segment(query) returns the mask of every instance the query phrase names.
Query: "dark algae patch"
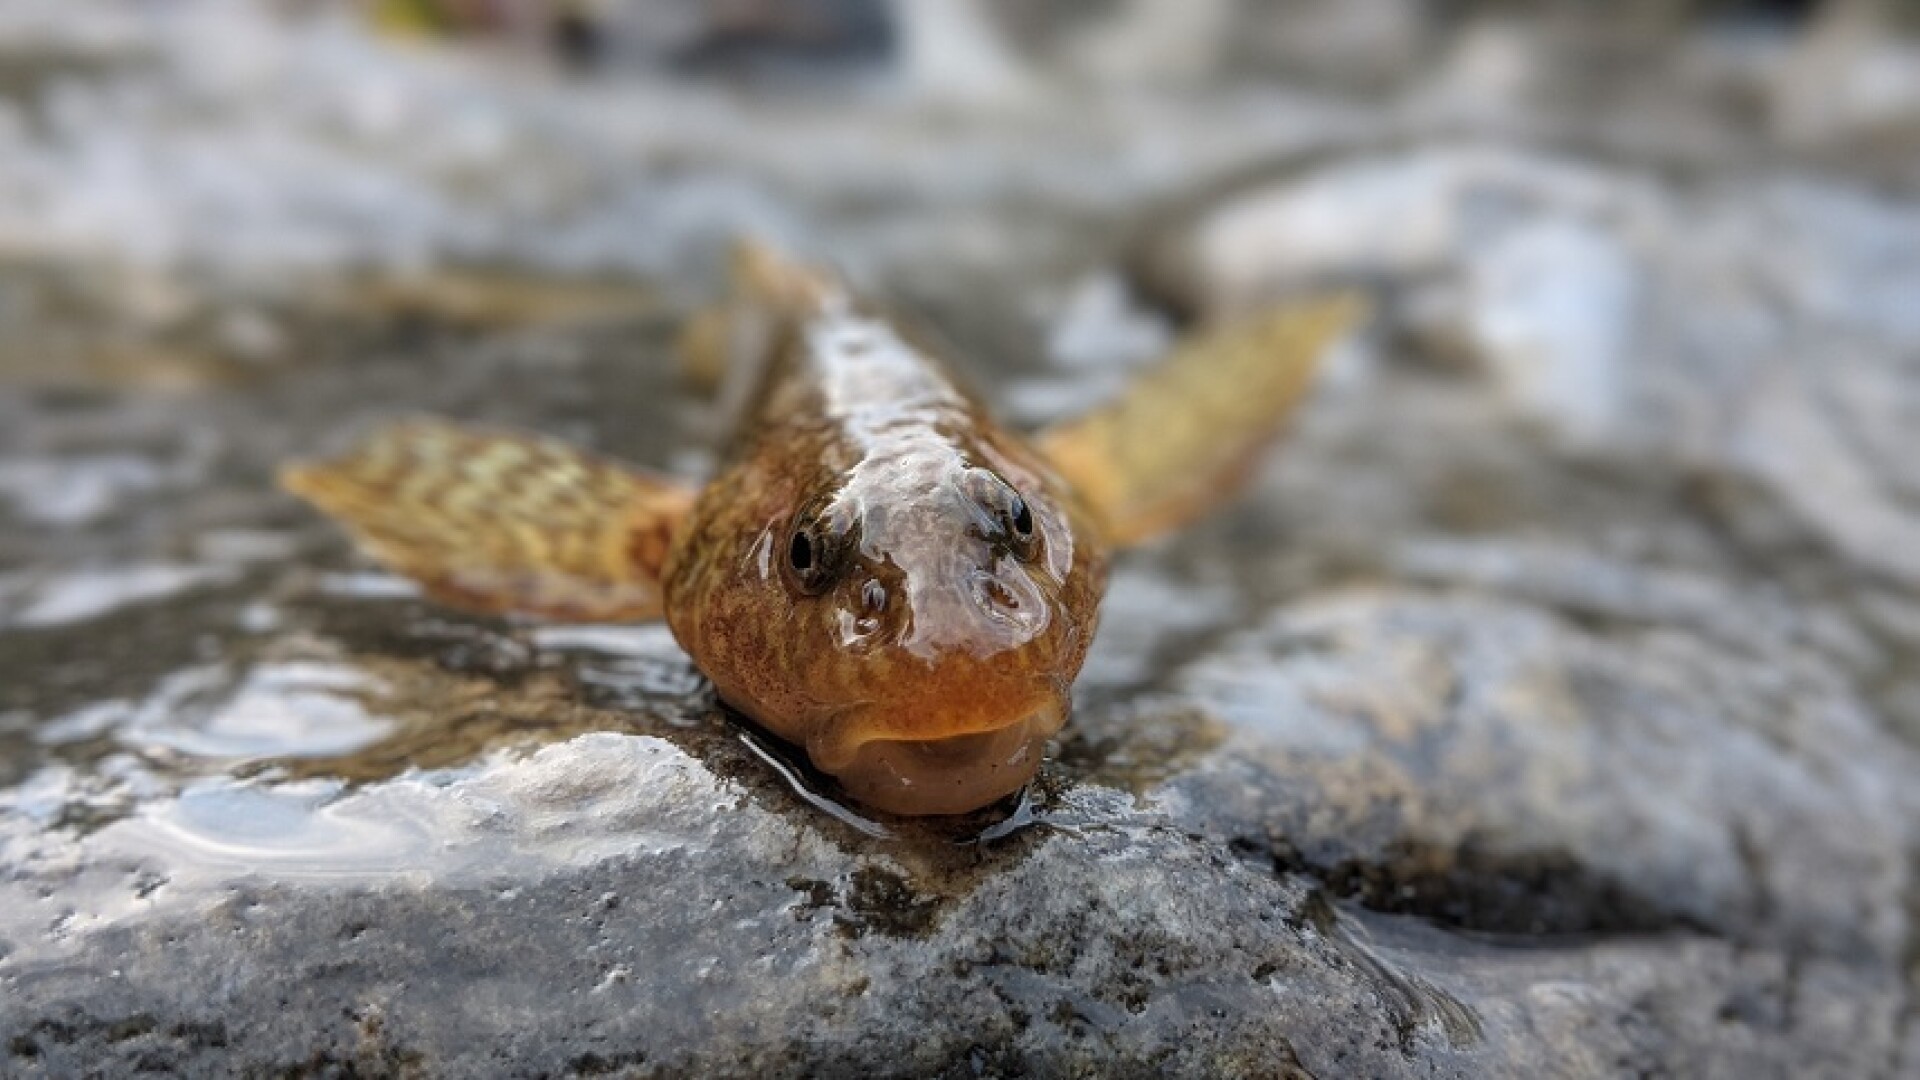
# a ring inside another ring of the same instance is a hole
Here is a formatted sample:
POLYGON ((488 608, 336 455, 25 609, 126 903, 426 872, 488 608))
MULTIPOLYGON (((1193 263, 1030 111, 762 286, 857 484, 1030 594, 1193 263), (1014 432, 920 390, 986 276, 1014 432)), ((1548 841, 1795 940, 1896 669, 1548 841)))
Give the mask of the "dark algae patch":
POLYGON ((1328 894, 1378 912, 1416 915, 1443 927, 1478 934, 1518 938, 1616 934, 1650 934, 1701 929, 1695 921, 1680 912, 1662 910, 1652 899, 1636 895, 1617 882, 1591 877, 1570 855, 1499 855, 1469 843, 1453 850, 1423 850, 1403 843, 1366 858, 1348 857, 1328 862, 1317 861, 1281 841, 1279 845, 1236 839, 1229 845, 1243 856, 1268 859, 1277 872, 1304 875, 1319 881, 1328 894))
POLYGON ((875 932, 898 937, 925 937, 934 927, 938 913, 938 904, 934 899, 917 894, 908 879, 884 869, 870 866, 854 870, 846 896, 846 903, 855 932, 875 932))

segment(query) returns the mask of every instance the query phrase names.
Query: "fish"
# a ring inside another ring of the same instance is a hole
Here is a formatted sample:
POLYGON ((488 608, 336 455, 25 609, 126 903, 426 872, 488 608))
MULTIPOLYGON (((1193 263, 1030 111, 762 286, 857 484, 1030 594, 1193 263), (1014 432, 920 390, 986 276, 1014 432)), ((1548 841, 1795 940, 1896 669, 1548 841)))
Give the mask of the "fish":
POLYGON ((1359 322, 1365 304, 1351 292, 1301 297, 1233 324, 1197 330, 1111 402, 1027 438, 1004 427, 955 379, 926 335, 857 294, 839 274, 746 242, 734 252, 730 298, 690 322, 686 348, 711 354, 700 366, 722 370, 721 410, 735 419, 715 476, 698 486, 543 436, 416 418, 375 432, 338 457, 286 466, 280 483, 343 525, 363 550, 438 601, 464 610, 590 622, 662 620, 724 703, 804 755, 861 805, 896 816, 949 815, 978 811, 1026 788, 1070 716, 1072 687, 1095 636, 1112 555, 1183 526, 1232 498, 1310 385, 1321 355, 1359 322))

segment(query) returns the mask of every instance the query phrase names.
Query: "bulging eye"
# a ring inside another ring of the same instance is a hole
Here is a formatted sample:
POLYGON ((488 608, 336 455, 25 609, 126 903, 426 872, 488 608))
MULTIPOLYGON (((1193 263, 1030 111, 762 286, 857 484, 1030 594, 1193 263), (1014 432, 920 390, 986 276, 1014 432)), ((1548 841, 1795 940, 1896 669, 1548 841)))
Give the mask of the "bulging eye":
POLYGON ((796 591, 806 595, 817 595, 827 590, 840 574, 850 543, 849 531, 844 522, 821 507, 813 506, 796 516, 787 544, 784 563, 785 576, 796 591))
POLYGON ((1032 539, 1034 532, 1034 523, 1030 507, 1025 499, 1016 494, 1012 500, 1009 516, 1009 524, 1012 535, 1017 539, 1032 539))
POLYGON ((968 469, 964 484, 967 493, 986 514, 991 525, 985 530, 988 539, 1005 544, 1020 559, 1030 561, 1038 555, 1039 538, 1031 505, 1021 494, 997 474, 982 468, 968 469))
POLYGON ((1039 554, 1039 540, 1031 507, 1027 500, 1009 488, 1011 499, 1002 509, 1010 549, 1017 558, 1030 563, 1039 554))

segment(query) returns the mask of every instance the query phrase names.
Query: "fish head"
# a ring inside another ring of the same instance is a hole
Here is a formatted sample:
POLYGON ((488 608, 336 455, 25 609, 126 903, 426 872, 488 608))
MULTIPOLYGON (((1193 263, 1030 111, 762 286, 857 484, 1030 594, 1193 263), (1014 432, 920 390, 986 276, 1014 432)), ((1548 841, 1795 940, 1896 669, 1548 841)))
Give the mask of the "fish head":
MULTIPOLYGON (((677 636, 725 700, 773 732, 805 748, 813 764, 867 805, 902 814, 951 814, 975 810, 1025 786, 1069 714, 1070 690, 1095 630, 1105 560, 1077 506, 1029 452, 1009 440, 920 438, 872 449, 844 470, 814 469, 775 498, 765 497, 767 475, 717 481, 711 515, 737 524, 711 531, 709 548, 685 553, 668 571, 668 615, 677 636)), ((699 545, 705 495, 686 534, 699 545)))

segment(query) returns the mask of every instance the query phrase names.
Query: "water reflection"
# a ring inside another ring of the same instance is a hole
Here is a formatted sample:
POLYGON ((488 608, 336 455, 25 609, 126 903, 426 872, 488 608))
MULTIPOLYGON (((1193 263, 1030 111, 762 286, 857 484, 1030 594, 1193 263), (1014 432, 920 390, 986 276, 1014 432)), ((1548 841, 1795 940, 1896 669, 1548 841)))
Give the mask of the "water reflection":
POLYGON ((221 568, 156 562, 90 569, 72 574, 0 579, 0 627, 38 628, 73 624, 95 619, 125 607, 164 600, 204 585, 231 581, 234 574, 221 568))
POLYGON ((205 870, 270 874, 274 878, 346 875, 359 877, 397 873, 420 865, 421 855, 431 844, 432 822, 385 815, 369 819, 354 802, 335 802, 341 788, 337 783, 316 782, 240 787, 224 780, 190 790, 111 834, 111 843, 159 856, 167 863, 189 863, 205 870))
POLYGON ((678 747, 656 738, 599 732, 523 755, 500 750, 457 770, 416 770, 384 784, 358 788, 335 779, 253 780, 219 776, 193 782, 173 796, 147 791, 117 819, 83 832, 62 821, 83 779, 61 766, 48 767, 26 784, 0 793, 0 853, 12 867, 69 870, 57 912, 37 902, 24 880, 0 880, 0 938, 13 937, 55 916, 68 924, 102 924, 162 904, 189 902, 242 881, 375 883, 405 879, 459 884, 524 879, 545 869, 644 852, 684 851, 739 842, 715 837, 730 821, 720 813, 738 794, 678 747))
MULTIPOLYGON (((1317 893, 1309 898, 1304 909, 1305 918, 1373 980, 1401 1032, 1404 1047, 1409 1050, 1419 1028, 1434 1025, 1452 1048, 1461 1049, 1481 1040, 1485 1031, 1475 1010, 1452 994, 1389 959, 1391 951, 1380 947, 1359 915, 1342 912, 1317 893)), ((1444 946, 1445 951, 1465 951, 1465 946, 1449 941, 1444 946)))
POLYGON ((558 659, 565 659, 586 700, 601 707, 647 711, 676 726, 695 727, 707 712, 701 696, 705 681, 662 623, 635 625, 557 625, 536 627, 528 634, 533 646, 558 659), (698 706, 694 711, 684 707, 690 702, 698 706))
POLYGON ((462 768, 501 748, 535 748, 586 733, 696 726, 706 708, 698 679, 666 638, 608 628, 576 628, 532 635, 541 647, 531 650, 478 624, 417 633, 395 648, 368 653, 348 652, 332 638, 311 636, 313 612, 296 607, 271 614, 278 634, 269 638, 210 639, 216 659, 182 666, 122 695, 82 701, 56 713, 17 708, 0 716, 0 737, 21 747, 7 752, 26 788, 67 809, 42 816, 83 811, 96 825, 118 819, 135 800, 124 796, 129 785, 146 797, 182 794, 209 777, 268 783, 322 781, 350 786, 389 779, 412 771, 462 768), (436 656, 404 655, 426 645, 436 656))
POLYGON ((504 684, 487 677, 450 672, 428 661, 368 660, 368 664, 385 676, 385 686, 368 704, 382 717, 386 728, 379 737, 339 753, 323 755, 282 754, 256 761, 250 772, 266 771, 292 777, 332 777, 357 784, 385 780, 412 769, 443 769, 463 766, 491 749, 548 744, 590 731, 640 730, 647 726, 644 718, 608 712, 582 703, 565 671, 538 671, 514 684, 504 684))
POLYGON ((368 746, 393 732, 392 720, 376 714, 369 706, 390 688, 366 670, 343 663, 316 661, 265 662, 241 674, 237 680, 224 667, 192 669, 170 676, 124 727, 123 740, 134 746, 164 748, 203 758, 245 759, 344 755, 368 746))

